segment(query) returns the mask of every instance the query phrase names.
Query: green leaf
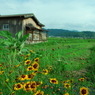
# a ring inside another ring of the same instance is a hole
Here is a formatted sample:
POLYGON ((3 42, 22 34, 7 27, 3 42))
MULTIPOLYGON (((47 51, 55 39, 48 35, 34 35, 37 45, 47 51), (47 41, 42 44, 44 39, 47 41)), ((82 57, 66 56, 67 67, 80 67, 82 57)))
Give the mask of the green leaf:
POLYGON ((12 43, 7 40, 6 39, 3 43, 5 44, 3 45, 10 46, 12 43))
POLYGON ((10 50, 14 50, 13 51, 15 50, 19 52, 17 53, 21 52, 21 51, 24 47, 25 42, 29 36, 29 34, 28 34, 22 36, 23 31, 21 31, 15 34, 15 37, 12 37, 12 34, 10 32, 6 31, 1 31, 0 34, 1 37, 4 37, 0 39, 0 45, 4 46, 8 46, 7 47, 12 49, 10 50))
POLYGON ((22 49, 24 46, 25 42, 24 42, 20 45, 20 49, 22 49))
POLYGON ((17 32, 15 35, 16 38, 19 39, 21 38, 23 31, 19 31, 21 32, 17 32))
POLYGON ((0 31, 0 36, 5 38, 10 39, 12 38, 12 34, 10 32, 6 31, 0 31))
POLYGON ((29 34, 26 34, 25 36, 24 34, 20 40, 21 42, 26 41, 29 36, 29 34))

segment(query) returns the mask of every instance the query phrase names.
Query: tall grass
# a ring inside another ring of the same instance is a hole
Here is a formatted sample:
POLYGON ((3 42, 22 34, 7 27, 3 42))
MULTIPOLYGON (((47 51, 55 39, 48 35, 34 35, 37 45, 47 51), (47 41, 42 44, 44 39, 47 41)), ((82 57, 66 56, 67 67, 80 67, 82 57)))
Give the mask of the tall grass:
POLYGON ((50 38, 49 37, 48 42, 43 42, 43 43, 28 45, 27 44, 22 48, 27 48, 26 50, 21 52, 22 53, 16 53, 14 56, 14 51, 13 51, 7 47, 4 47, 4 46, 0 48, 0 94, 3 95, 54 95, 94 95, 95 91, 94 89, 95 85, 94 81, 95 77, 94 75, 95 71, 94 66, 94 57, 93 59, 94 53, 94 47, 95 43, 94 42, 95 40, 93 39, 78 39, 54 38, 50 38))

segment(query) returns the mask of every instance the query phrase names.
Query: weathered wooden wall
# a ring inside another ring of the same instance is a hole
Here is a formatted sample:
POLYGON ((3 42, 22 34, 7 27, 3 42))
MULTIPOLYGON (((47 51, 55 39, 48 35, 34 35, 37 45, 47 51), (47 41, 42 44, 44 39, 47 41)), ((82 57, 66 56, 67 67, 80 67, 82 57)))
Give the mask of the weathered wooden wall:
POLYGON ((22 19, 20 18, 0 18, 0 31, 10 31, 13 35, 18 32, 22 30, 22 19), (4 30, 3 28, 3 24, 9 24, 9 30, 4 30))
POLYGON ((42 32, 41 34, 42 40, 47 40, 47 33, 42 32))

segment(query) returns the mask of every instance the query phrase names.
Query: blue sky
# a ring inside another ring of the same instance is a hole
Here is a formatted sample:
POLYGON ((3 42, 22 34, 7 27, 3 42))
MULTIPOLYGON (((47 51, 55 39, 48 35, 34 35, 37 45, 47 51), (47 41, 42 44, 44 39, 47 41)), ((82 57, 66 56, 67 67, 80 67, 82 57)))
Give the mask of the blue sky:
POLYGON ((45 24, 45 28, 54 28, 61 29, 59 28, 63 29, 76 30, 88 30, 95 31, 95 0, 0 0, 0 13, 1 15, 14 14, 32 13, 36 14, 35 15, 41 23, 45 24))

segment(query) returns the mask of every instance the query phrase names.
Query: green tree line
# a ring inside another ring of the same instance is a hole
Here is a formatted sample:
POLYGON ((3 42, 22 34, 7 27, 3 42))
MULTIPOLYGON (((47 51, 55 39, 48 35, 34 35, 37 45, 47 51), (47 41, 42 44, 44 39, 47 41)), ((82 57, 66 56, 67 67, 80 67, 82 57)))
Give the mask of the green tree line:
POLYGON ((53 36, 66 37, 78 37, 82 38, 80 37, 85 38, 95 38, 95 32, 93 31, 77 31, 73 30, 75 31, 71 30, 73 31, 69 30, 57 29, 47 29, 48 31, 48 36, 53 36))

